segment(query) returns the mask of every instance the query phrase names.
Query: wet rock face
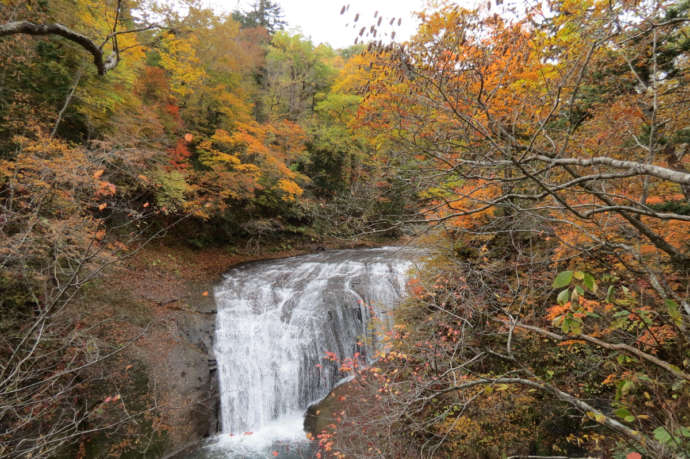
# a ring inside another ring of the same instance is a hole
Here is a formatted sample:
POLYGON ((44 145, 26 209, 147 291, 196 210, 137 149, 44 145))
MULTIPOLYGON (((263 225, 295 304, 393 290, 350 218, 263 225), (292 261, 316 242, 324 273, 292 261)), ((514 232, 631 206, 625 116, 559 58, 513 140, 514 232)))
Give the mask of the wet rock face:
POLYGON ((205 285, 190 285, 188 289, 195 300, 190 310, 181 311, 177 318, 180 341, 179 349, 169 362, 172 367, 177 367, 170 371, 171 378, 177 373, 176 383, 179 387, 175 390, 189 403, 188 415, 190 431, 194 436, 189 440, 195 440, 219 433, 219 401, 216 358, 214 352, 216 305, 212 295, 204 296, 198 291, 210 287, 205 285))
POLYGON ((166 457, 175 457, 188 447, 198 445, 202 440, 219 432, 219 404, 217 366, 214 351, 216 305, 212 295, 202 295, 212 289, 213 280, 205 282, 190 282, 179 285, 180 299, 167 306, 167 313, 161 316, 144 340, 144 345, 135 347, 133 351, 146 365, 151 383, 148 389, 156 398, 162 419, 168 427, 166 457))

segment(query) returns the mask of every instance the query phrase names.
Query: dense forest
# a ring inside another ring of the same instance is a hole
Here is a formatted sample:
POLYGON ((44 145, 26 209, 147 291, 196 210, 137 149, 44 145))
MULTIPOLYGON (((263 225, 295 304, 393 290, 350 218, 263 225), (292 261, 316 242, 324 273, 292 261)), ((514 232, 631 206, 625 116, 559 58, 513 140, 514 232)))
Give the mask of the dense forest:
POLYGON ((320 457, 532 457, 681 458, 690 456, 690 91, 690 3, 686 0, 557 0, 498 15, 488 6, 469 11, 452 2, 435 2, 421 14, 418 33, 403 44, 376 42, 378 28, 397 18, 363 18, 343 5, 343 19, 360 24, 358 45, 339 51, 288 32, 277 3, 260 0, 249 10, 221 16, 191 0, 171 5, 143 0, 0 0, 0 457, 159 457, 177 447, 156 386, 134 350, 152 330, 146 320, 97 312, 90 300, 117 266, 136 260, 154 240, 196 251, 350 240, 410 240, 432 255, 409 283, 410 296, 398 310, 376 365, 365 369, 356 361, 338 362, 357 379, 343 388, 326 429, 316 435, 320 457), (144 398, 115 389, 138 382, 146 387, 144 398))

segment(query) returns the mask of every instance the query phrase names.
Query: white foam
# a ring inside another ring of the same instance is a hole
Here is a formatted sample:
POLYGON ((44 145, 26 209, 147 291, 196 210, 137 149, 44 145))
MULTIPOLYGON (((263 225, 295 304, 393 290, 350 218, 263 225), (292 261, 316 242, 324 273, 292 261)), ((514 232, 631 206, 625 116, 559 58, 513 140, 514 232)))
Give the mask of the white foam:
POLYGON ((304 412, 295 412, 281 417, 266 424, 255 432, 250 432, 238 434, 222 434, 216 437, 213 442, 207 448, 214 449, 218 449, 231 452, 238 455, 259 455, 268 451, 277 444, 284 443, 292 445, 302 443, 306 444, 309 442, 303 429, 304 417, 304 412))

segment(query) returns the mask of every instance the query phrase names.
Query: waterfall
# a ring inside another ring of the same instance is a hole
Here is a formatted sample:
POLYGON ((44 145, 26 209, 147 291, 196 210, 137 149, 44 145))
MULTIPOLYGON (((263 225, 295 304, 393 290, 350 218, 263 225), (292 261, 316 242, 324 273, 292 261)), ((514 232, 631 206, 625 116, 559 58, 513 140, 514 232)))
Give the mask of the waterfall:
POLYGON ((407 273, 412 264, 413 253, 410 249, 390 248, 329 251, 281 260, 250 263, 231 270, 214 292, 218 307, 215 352, 218 363, 223 433, 235 436, 258 432, 284 419, 298 425, 301 436, 301 419, 307 407, 326 396, 344 375, 339 371, 338 366, 324 358, 327 352, 332 352, 340 359, 352 357, 357 353, 365 360, 373 359, 378 332, 391 326, 391 311, 404 295, 407 273), (381 321, 371 321, 372 311, 381 321))

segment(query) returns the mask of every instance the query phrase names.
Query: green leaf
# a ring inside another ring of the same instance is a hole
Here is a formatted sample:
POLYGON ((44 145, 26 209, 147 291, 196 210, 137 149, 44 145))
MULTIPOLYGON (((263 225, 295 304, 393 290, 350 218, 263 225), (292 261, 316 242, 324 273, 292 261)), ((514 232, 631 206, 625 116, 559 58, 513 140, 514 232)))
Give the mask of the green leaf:
POLYGON ((564 289, 566 290, 561 291, 558 296, 557 298, 557 302, 562 305, 568 302, 569 294, 569 289, 564 289))
POLYGON ((584 277, 583 282, 584 286, 594 293, 596 293, 598 288, 596 282, 594 278, 591 274, 587 273, 584 273, 584 277))
POLYGON ((581 334, 582 332, 582 322, 579 320, 573 320, 573 322, 570 327, 570 331, 574 334, 581 334))
POLYGON ((574 274, 573 271, 563 271, 557 275, 553 282, 553 288, 561 288, 569 285, 572 280, 574 274))
POLYGON ((636 375, 639 380, 644 381, 649 383, 653 383, 653 381, 650 377, 645 374, 641 373, 637 373, 636 375))
POLYGON ((665 302, 669 315, 675 324, 679 326, 682 322, 679 305, 675 301, 671 299, 666 299, 665 302))
POLYGON ((681 425, 680 430, 681 434, 685 437, 688 438, 690 438, 690 428, 682 426, 681 425))
POLYGON ((665 427, 659 427, 653 431, 654 437, 660 442, 664 444, 668 444, 672 439, 672 438, 671 434, 667 431, 665 427))
POLYGON ((624 396, 625 395, 631 390, 635 387, 633 382, 629 380, 624 380, 621 386, 621 392, 624 396))
POLYGON ((626 408, 620 408, 616 410, 615 410, 614 414, 618 417, 622 419, 626 422, 632 422, 635 420, 635 416, 633 416, 631 412, 626 408))
POLYGON ((581 297, 585 292, 583 288, 579 285, 575 287, 575 289, 581 297))

